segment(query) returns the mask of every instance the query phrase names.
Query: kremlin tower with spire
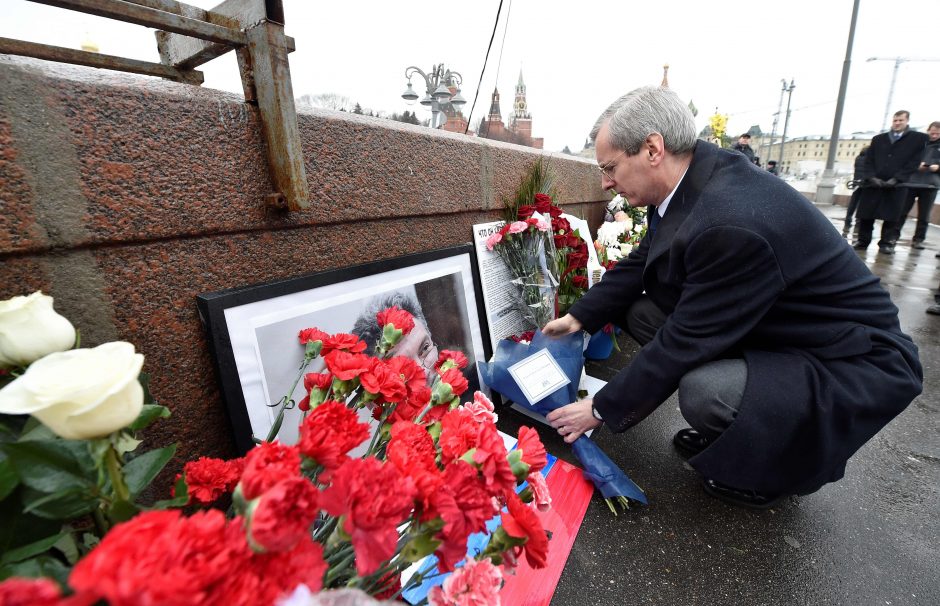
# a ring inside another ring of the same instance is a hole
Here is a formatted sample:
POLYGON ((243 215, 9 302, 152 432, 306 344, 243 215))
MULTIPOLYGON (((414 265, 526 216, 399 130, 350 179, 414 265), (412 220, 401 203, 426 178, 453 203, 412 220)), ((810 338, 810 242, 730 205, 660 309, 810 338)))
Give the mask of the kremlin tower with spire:
POLYGON ((489 112, 486 118, 482 120, 478 131, 478 135, 485 138, 508 142, 535 148, 542 149, 544 144, 544 138, 532 138, 532 119, 528 109, 526 97, 526 89, 521 70, 515 92, 515 98, 512 111, 509 116, 509 124, 508 129, 503 122, 500 106, 500 99, 498 89, 494 89, 489 112))

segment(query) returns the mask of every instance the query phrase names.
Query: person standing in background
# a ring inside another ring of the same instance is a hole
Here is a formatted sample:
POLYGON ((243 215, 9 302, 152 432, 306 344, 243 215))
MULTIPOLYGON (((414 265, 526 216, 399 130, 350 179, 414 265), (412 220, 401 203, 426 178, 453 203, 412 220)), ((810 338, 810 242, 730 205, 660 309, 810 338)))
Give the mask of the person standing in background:
POLYGON ((908 192, 899 222, 898 233, 902 229, 908 215, 916 200, 918 207, 917 223, 912 241, 911 247, 915 249, 924 249, 927 230, 933 206, 940 183, 940 136, 940 121, 935 121, 930 124, 927 131, 928 141, 924 150, 917 170, 911 177, 907 184, 908 192))
POLYGON ((861 196, 857 212, 858 222, 858 238, 854 245, 855 250, 865 251, 870 244, 875 220, 882 219, 881 238, 879 242, 879 253, 888 255, 893 254, 899 231, 900 217, 906 197, 906 189, 903 185, 916 170, 927 139, 927 135, 912 130, 908 127, 910 114, 905 109, 894 113, 891 131, 877 135, 873 138, 866 156, 866 166, 870 174, 861 196))

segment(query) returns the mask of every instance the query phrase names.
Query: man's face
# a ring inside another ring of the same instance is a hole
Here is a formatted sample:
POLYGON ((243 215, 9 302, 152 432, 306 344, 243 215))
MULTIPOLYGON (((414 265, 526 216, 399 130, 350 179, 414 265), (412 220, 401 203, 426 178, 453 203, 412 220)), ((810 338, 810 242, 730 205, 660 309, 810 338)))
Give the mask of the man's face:
POLYGON ((414 328, 400 340, 398 344, 390 351, 393 356, 403 356, 411 359, 424 369, 430 385, 434 377, 434 366, 438 358, 439 352, 437 347, 433 341, 426 325, 420 319, 414 318, 414 328))
POLYGON ((746 137, 740 137, 738 141, 739 145, 749 145, 750 142, 750 138, 746 137))
POLYGON ((645 206, 659 201, 653 201, 650 189, 651 183, 648 173, 648 163, 642 162, 642 157, 646 155, 642 150, 637 154, 631 156, 612 146, 609 140, 608 126, 605 124, 599 132, 595 142, 595 150, 598 167, 602 169, 602 188, 612 190, 621 195, 634 207, 645 206))
POLYGON ((940 127, 930 127, 927 132, 929 139, 931 142, 935 141, 940 140, 940 127))
POLYGON ((909 120, 909 116, 906 114, 902 114, 893 116, 892 125, 892 130, 895 132, 899 132, 903 131, 907 128, 909 120))

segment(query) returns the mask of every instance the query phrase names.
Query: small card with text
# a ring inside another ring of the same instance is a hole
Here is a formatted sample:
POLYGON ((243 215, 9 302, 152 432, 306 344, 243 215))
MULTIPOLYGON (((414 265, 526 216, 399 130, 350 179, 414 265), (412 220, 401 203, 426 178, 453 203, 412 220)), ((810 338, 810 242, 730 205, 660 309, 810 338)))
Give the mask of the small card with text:
POLYGON ((509 372, 527 399, 530 406, 536 403, 569 383, 570 379, 563 372, 557 362, 548 350, 543 349, 509 367, 509 372))

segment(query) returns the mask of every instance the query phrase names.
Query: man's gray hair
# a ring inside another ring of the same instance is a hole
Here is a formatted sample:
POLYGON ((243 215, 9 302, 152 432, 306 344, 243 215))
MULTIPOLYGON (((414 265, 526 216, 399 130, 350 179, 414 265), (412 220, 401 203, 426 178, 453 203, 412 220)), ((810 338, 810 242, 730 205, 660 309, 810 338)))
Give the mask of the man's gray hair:
POLYGON ((420 320, 427 327, 427 322, 421 306, 415 297, 401 292, 396 292, 375 297, 369 301, 358 317, 351 331, 355 335, 364 341, 368 347, 367 351, 372 351, 381 338, 382 328, 378 323, 376 316, 380 311, 393 306, 397 307, 412 314, 416 320, 420 320))
POLYGON ((660 87, 641 87, 622 96, 612 103, 599 117, 590 134, 591 140, 595 140, 604 123, 609 123, 609 139, 613 147, 623 150, 627 155, 634 155, 639 152, 648 135, 658 133, 663 137, 665 149, 673 154, 682 154, 692 151, 696 142, 696 132, 694 120, 690 110, 673 91, 660 87))

